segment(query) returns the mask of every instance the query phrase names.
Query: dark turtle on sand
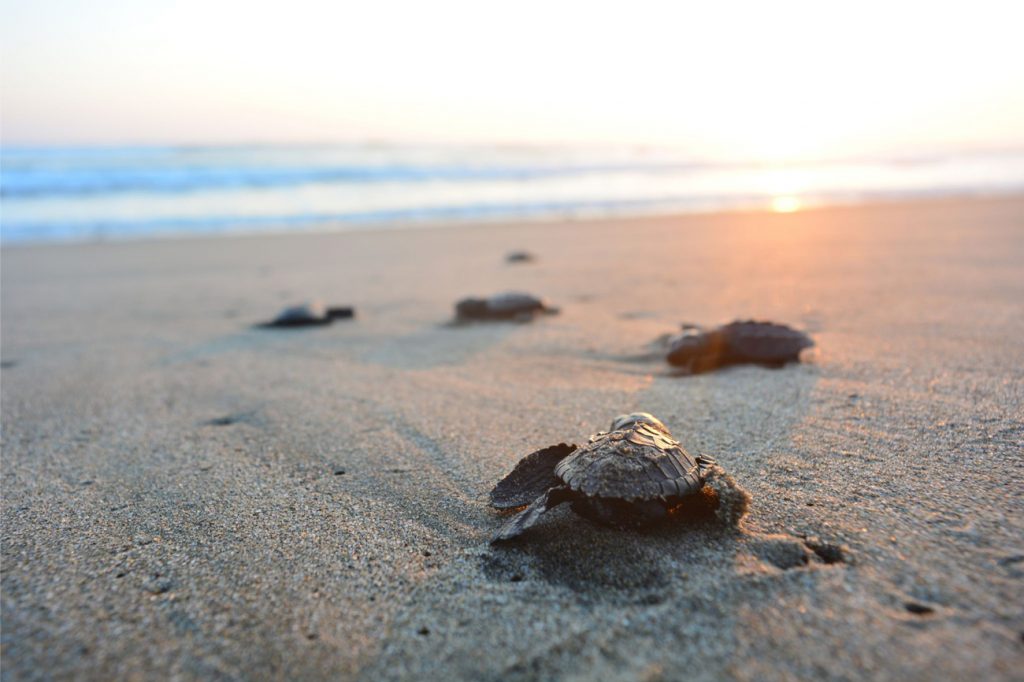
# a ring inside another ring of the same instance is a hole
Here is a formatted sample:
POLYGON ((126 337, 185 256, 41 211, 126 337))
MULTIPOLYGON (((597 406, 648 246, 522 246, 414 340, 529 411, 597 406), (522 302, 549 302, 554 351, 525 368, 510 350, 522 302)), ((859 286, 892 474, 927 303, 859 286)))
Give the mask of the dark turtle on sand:
POLYGON ((456 322, 479 321, 528 321, 540 314, 557 314, 558 310, 549 306, 542 300, 529 294, 514 292, 506 292, 486 298, 467 298, 455 303, 456 322))
POLYGON ((748 363, 779 367, 789 362, 797 362, 801 351, 814 345, 813 340, 806 334, 785 325, 762 321, 747 320, 734 322, 709 330, 689 325, 685 325, 682 333, 669 338, 667 360, 672 365, 684 368, 695 373, 735 364, 748 363))
POLYGON ((527 251, 512 251, 507 254, 505 259, 507 263, 514 264, 535 262, 536 258, 533 254, 527 251))
POLYGON ((508 520, 492 540, 498 542, 515 538, 535 523, 544 512, 564 502, 570 502, 574 511, 602 524, 623 528, 642 526, 663 520, 680 511, 714 510, 720 519, 734 525, 746 511, 749 497, 711 458, 701 455, 694 457, 687 453, 660 420, 646 412, 617 416, 608 431, 594 434, 585 445, 560 444, 537 451, 523 458, 511 472, 495 486, 490 495, 491 505, 499 509, 526 507, 508 520))
POLYGON ((327 325, 338 319, 346 319, 354 317, 354 309, 350 307, 329 307, 318 301, 307 303, 286 308, 273 320, 256 326, 267 328, 289 328, 327 325))

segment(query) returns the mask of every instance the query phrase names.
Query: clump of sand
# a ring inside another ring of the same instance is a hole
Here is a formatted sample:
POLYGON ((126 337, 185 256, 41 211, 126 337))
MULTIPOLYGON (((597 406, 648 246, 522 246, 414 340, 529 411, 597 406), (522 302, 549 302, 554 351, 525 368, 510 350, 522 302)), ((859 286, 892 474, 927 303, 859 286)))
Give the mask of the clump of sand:
POLYGON ((727 473, 719 466, 715 464, 710 471, 706 478, 706 488, 710 488, 713 495, 717 500, 715 515, 720 522, 731 527, 738 527, 741 519, 748 513, 752 498, 749 492, 737 483, 733 477, 727 473))

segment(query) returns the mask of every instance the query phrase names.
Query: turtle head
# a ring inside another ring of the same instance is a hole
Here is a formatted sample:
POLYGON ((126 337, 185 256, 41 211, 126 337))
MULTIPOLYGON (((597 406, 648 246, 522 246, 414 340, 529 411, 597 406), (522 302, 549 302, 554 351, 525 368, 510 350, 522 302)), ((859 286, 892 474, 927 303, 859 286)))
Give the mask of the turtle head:
POLYGON ((629 428, 641 423, 646 424, 667 434, 670 432, 665 425, 658 419, 649 413, 643 412, 632 413, 620 415, 613 420, 611 424, 611 430, 614 431, 629 428))

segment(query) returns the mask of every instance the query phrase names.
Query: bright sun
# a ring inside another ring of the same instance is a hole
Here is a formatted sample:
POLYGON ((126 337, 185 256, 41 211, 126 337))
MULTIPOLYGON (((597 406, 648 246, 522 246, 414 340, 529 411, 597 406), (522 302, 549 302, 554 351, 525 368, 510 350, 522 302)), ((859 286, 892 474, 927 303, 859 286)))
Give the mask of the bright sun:
POLYGON ((793 196, 777 196, 772 199, 771 206, 773 212, 782 213, 791 213, 799 210, 802 206, 802 202, 799 197, 793 196))

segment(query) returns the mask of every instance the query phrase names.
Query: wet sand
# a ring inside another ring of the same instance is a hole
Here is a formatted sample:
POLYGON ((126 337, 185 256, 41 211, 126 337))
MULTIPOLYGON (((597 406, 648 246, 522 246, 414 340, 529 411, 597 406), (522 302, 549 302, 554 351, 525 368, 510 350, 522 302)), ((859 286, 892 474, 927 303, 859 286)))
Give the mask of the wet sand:
POLYGON ((1024 654, 1024 198, 932 201, 774 215, 751 213, 603 221, 3 249, 2 257, 2 679, 315 679, 530 680, 1020 679, 1024 654), (713 455, 753 496, 751 511, 738 534, 709 522, 670 525, 637 533, 603 529, 559 507, 515 545, 488 546, 503 517, 487 506, 487 491, 520 457, 543 445, 585 438, 620 413, 640 410, 659 415, 689 450, 713 455), (651 340, 685 322, 713 324, 746 317, 770 318, 806 329, 818 343, 803 363, 776 370, 744 366, 694 377, 672 377, 663 362, 637 359, 651 340), (457 298, 507 289, 542 293, 563 312, 528 323, 445 327, 457 298), (302 331, 252 329, 286 305, 312 296, 357 307, 357 320, 302 331), (536 264, 506 264, 504 255, 520 248, 538 254, 536 264))

